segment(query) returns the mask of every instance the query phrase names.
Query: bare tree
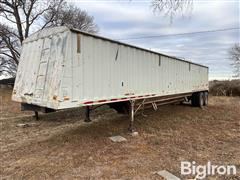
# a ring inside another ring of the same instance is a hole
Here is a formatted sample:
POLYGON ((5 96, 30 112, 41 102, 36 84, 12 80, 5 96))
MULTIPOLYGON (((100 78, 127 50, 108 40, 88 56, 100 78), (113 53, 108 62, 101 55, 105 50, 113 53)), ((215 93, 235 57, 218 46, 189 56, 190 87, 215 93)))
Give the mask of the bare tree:
MULTIPOLYGON (((16 28, 17 30, 17 36, 21 44, 24 39, 28 37, 30 32, 30 29, 38 19, 48 11, 52 10, 53 9, 57 9, 62 6, 63 2, 63 0, 48 0, 50 1, 44 0, 0 0, 0 16, 4 19, 6 23, 11 24, 12 28, 16 28)), ((49 23, 50 22, 44 22, 46 23, 42 25, 42 27, 46 27, 49 23)))
POLYGON ((0 59, 1 61, 0 74, 14 74, 16 68, 18 64, 20 53, 20 48, 24 39, 28 37, 32 33, 44 28, 52 26, 66 25, 74 27, 88 31, 93 32, 97 32, 97 27, 93 21, 93 17, 89 16, 86 12, 72 6, 70 6, 63 0, 0 0, 0 16, 1 20, 0 25, 0 59), (9 68, 14 68, 15 68, 11 73, 9 68))
POLYGON ((193 4, 193 0, 152 0, 152 4, 151 7, 152 7, 154 12, 164 13, 165 15, 170 17, 171 21, 176 14, 180 13, 184 14, 185 11, 192 10, 193 4))
POLYGON ((230 59, 234 62, 230 64, 232 65, 234 69, 234 77, 239 78, 240 78, 240 44, 238 43, 237 43, 230 49, 229 53, 230 55, 230 59))
POLYGON ((0 75, 12 76, 13 77, 15 76, 17 69, 17 65, 13 60, 12 58, 6 58, 0 57, 0 75))
POLYGON ((4 25, 0 23, 0 75, 7 75, 14 76, 14 75, 16 72, 17 67, 18 63, 18 59, 20 55, 19 52, 20 43, 16 32, 8 26, 4 25))
MULTIPOLYGON (((39 19, 48 11, 58 8, 63 4, 63 0, 54 0, 46 1, 34 0, 0 0, 0 17, 2 20, 0 24, 0 44, 1 48, 0 55, 1 61, 0 74, 7 74, 12 75, 16 72, 16 68, 18 64, 20 53, 20 48, 22 43, 24 39, 28 37, 30 33, 32 28, 39 19)), ((46 22, 40 26, 42 28, 46 27, 50 22, 46 22)))
POLYGON ((72 5, 67 5, 56 12, 54 8, 53 10, 48 12, 44 17, 45 21, 50 21, 51 17, 53 17, 52 22, 51 20, 50 26, 60 26, 64 25, 68 27, 73 28, 79 29, 88 32, 93 33, 97 33, 98 31, 98 26, 94 23, 94 19, 93 17, 88 15, 87 12, 80 9, 79 8, 72 5))

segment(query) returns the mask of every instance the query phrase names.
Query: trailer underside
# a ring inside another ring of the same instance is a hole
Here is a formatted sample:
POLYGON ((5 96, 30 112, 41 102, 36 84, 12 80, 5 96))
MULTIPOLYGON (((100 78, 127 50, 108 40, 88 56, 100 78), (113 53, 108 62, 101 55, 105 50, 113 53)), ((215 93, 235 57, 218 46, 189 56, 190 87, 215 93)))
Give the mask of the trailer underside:
MULTIPOLYGON (((144 109, 152 108, 156 111, 158 108, 158 106, 169 104, 178 103, 187 102, 191 101, 192 106, 200 107, 205 106, 208 104, 208 92, 207 90, 205 91, 194 92, 188 93, 169 95, 156 97, 147 97, 140 99, 131 99, 124 101, 111 103, 107 103, 107 105, 111 108, 115 109, 118 113, 125 114, 129 115, 130 120, 129 123, 129 130, 130 132, 134 132, 134 118, 137 113, 141 113, 144 117, 144 109)), ((47 113, 55 112, 56 110, 31 104, 21 103, 21 110, 24 111, 34 111, 36 119, 38 120, 38 112, 47 113)), ((96 105, 86 106, 85 113, 85 122, 91 122, 90 116, 90 112, 101 106, 106 104, 102 104, 100 105, 96 105)))

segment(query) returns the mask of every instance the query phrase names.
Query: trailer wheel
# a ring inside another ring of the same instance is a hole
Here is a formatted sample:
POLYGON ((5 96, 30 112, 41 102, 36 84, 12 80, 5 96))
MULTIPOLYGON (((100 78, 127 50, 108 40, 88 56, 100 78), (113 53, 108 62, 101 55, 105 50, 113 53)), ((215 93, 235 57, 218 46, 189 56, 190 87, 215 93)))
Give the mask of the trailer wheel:
POLYGON ((204 92, 204 101, 203 105, 206 106, 208 105, 208 92, 204 92))
POLYGON ((191 102, 192 106, 196 107, 198 103, 197 98, 197 94, 199 93, 193 93, 191 97, 191 102))
POLYGON ((198 94, 199 98, 198 97, 199 101, 198 106, 201 107, 204 105, 204 93, 203 92, 199 92, 199 96, 198 94))
POLYGON ((197 93, 193 93, 191 99, 192 106, 198 107, 202 107, 204 103, 204 94, 201 92, 195 92, 197 93))

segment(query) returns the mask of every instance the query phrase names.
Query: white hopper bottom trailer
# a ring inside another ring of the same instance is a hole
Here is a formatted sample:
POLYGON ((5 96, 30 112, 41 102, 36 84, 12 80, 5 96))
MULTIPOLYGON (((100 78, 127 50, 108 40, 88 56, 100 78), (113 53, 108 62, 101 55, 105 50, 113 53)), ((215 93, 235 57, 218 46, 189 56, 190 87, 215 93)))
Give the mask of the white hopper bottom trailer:
POLYGON ((130 130, 133 129, 134 114, 139 110, 151 105, 155 110, 158 105, 177 102, 186 100, 191 102, 193 106, 200 106, 207 105, 208 93, 208 67, 163 54, 106 38, 62 26, 42 30, 32 35, 24 40, 12 97, 13 100, 22 103, 22 110, 33 110, 38 118, 38 111, 50 112, 62 109, 81 107, 86 106, 86 120, 89 121, 89 112, 93 106, 107 104, 120 113, 128 113, 130 116, 130 130))

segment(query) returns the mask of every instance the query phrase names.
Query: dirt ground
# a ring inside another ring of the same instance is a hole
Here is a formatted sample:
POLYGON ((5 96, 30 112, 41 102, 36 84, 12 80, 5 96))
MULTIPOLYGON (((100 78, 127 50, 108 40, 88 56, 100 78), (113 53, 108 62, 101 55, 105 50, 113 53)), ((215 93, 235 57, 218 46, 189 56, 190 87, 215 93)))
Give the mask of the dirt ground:
POLYGON ((209 107, 195 108, 188 105, 174 105, 162 106, 156 111, 150 110, 146 110, 147 118, 140 115, 136 116, 135 126, 140 135, 133 137, 127 133, 128 121, 128 116, 119 115, 112 110, 103 107, 91 115, 93 122, 89 123, 83 123, 83 110, 79 109, 65 111, 49 114, 41 114, 38 122, 32 116, 33 112, 21 113, 19 104, 15 103, 10 100, 11 91, 7 89, 0 89, 1 117, 1 133, 0 146, 1 144, 0 158, 1 166, 0 173, 1 179, 161 179, 154 172, 162 170, 167 170, 173 174, 184 179, 191 178, 180 175, 180 161, 194 161, 198 164, 204 165, 210 160, 212 164, 219 165, 235 165, 237 168, 237 175, 233 176, 219 176, 209 177, 206 179, 240 179, 240 97, 210 97, 209 107), (116 143, 112 142, 109 137, 115 135, 120 135, 126 138, 127 142, 116 143), (17 127, 21 123, 28 123, 30 127, 17 127))

